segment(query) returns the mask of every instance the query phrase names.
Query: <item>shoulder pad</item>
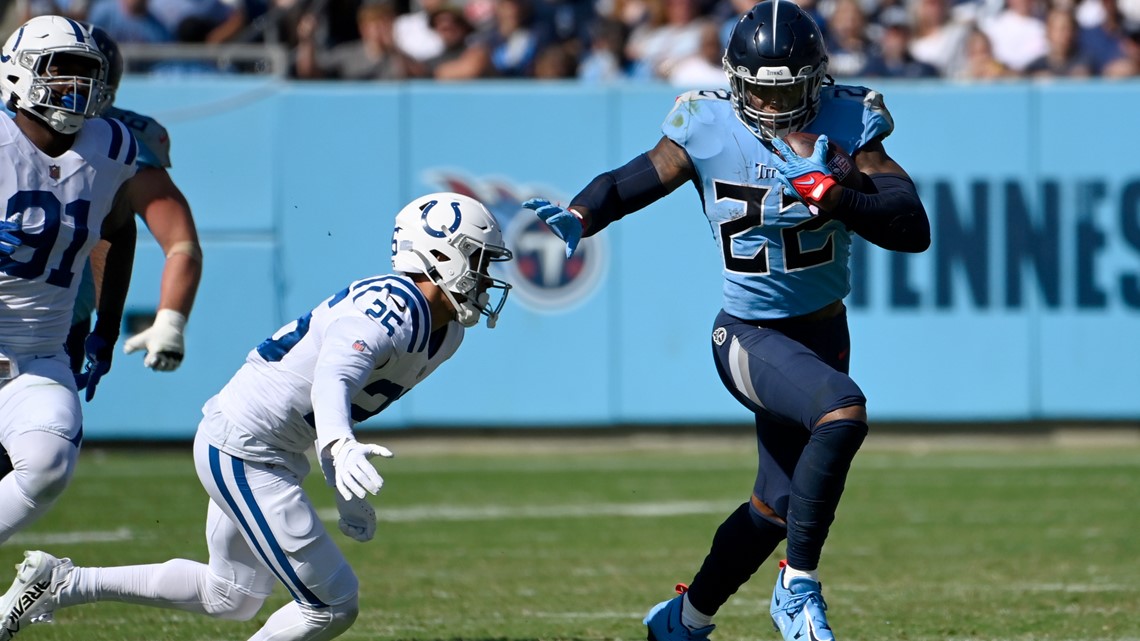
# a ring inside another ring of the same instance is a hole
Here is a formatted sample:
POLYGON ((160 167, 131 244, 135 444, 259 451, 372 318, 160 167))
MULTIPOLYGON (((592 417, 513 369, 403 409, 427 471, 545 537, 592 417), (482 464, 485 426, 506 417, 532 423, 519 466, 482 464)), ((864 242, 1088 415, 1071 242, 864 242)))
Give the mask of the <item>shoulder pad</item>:
POLYGON ((405 346, 408 353, 417 353, 426 350, 431 329, 430 312, 428 303, 416 285, 409 279, 398 276, 383 276, 357 281, 351 286, 348 294, 357 308, 383 327, 397 344, 405 346))
POLYGON ((141 165, 167 168, 171 168, 170 151, 170 141, 168 131, 157 121, 151 117, 115 107, 112 107, 106 114, 123 122, 132 131, 139 143, 140 147, 137 163, 141 165))
POLYGON ((107 128, 99 134, 106 137, 106 156, 124 165, 132 166, 136 162, 139 150, 138 143, 128 127, 120 121, 113 118, 104 117, 89 119, 83 129, 102 126, 107 128))
POLYGON ((735 116, 732 111, 731 94, 726 90, 702 90, 687 92, 678 96, 672 109, 661 126, 664 135, 683 147, 692 157, 710 157, 719 152, 723 145, 723 140, 738 124, 735 116))
POLYGON ((713 90, 694 90, 688 91, 678 96, 675 101, 677 103, 698 100, 731 100, 731 93, 726 89, 717 89, 713 90))
POLYGON ((893 131, 894 125, 893 119, 884 104, 880 93, 865 87, 849 85, 831 85, 824 88, 821 94, 821 106, 820 113, 807 129, 815 133, 826 133, 849 152, 853 153, 873 140, 886 138, 893 131))

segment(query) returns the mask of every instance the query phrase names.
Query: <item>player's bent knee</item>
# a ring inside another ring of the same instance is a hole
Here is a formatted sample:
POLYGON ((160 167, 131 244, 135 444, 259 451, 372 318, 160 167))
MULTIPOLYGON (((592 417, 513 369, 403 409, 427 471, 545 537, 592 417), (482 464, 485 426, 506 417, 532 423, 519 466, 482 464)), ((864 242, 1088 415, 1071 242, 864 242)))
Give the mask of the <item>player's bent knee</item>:
POLYGON ((341 634, 352 626, 359 614, 358 598, 354 596, 350 601, 337 605, 329 607, 332 617, 332 621, 328 629, 332 634, 337 635, 341 634))
POLYGON ((74 445, 64 440, 52 437, 62 445, 58 447, 45 448, 31 447, 27 453, 21 452, 19 459, 13 462, 17 476, 17 481, 23 492, 38 503, 52 502, 58 498, 66 488, 74 472, 77 455, 74 445))
POLYGON ((342 634, 350 628, 358 617, 359 611, 358 600, 354 595, 349 601, 317 609, 310 605, 298 603, 307 627, 320 633, 309 638, 332 639, 342 634))
POLYGON ((207 611, 210 616, 220 619, 234 621, 247 621, 253 618, 260 610, 266 599, 265 597, 258 597, 232 590, 230 599, 208 605, 207 611))
POLYGON ((868 421, 866 409, 865 405, 851 405, 830 411, 819 419, 816 423, 817 426, 836 421, 858 421, 864 423, 868 421))
POLYGON ((753 494, 750 501, 750 508, 749 513, 754 523, 758 527, 774 526, 778 528, 786 529, 786 519, 780 515, 766 502, 753 494))
POLYGON ((253 595, 240 591, 233 583, 215 575, 211 575, 209 581, 208 594, 203 603, 206 613, 215 618, 234 621, 247 621, 251 619, 259 612, 268 596, 253 595))

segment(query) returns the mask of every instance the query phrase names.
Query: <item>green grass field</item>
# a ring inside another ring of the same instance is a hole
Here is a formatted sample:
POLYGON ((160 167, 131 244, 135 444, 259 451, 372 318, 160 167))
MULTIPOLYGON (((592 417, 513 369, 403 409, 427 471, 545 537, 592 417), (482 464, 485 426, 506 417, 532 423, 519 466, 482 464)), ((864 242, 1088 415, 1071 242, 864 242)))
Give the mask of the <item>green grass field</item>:
MULTIPOLYGON (((643 639, 641 617, 651 605, 670 596, 674 583, 691 579, 719 522, 749 494, 755 459, 747 436, 697 448, 692 440, 676 440, 666 447, 641 447, 622 441, 537 447, 480 447, 473 451, 391 443, 399 457, 382 465, 387 484, 375 503, 382 519, 376 540, 364 545, 335 534, 361 579, 362 614, 345 640, 418 640, 643 639)), ((822 561, 832 624, 841 641, 1090 640, 1140 640, 1140 446, 1059 447, 1036 441, 923 448, 877 446, 874 437, 858 458, 822 561)), ((52 513, 0 549, 0 563, 11 568, 25 548, 41 548, 85 566, 158 562, 175 556, 203 560, 205 496, 195 477, 189 451, 105 451, 85 450, 76 479, 52 513)), ((286 597, 277 592, 255 621, 239 623, 125 604, 102 603, 61 611, 52 625, 37 625, 19 634, 20 641, 76 640, 93 641, 246 639, 286 597)), ((721 611, 714 640, 778 640, 766 613, 776 561, 774 557, 721 611)), ((310 478, 310 490, 327 514, 334 502, 317 474, 310 478)))

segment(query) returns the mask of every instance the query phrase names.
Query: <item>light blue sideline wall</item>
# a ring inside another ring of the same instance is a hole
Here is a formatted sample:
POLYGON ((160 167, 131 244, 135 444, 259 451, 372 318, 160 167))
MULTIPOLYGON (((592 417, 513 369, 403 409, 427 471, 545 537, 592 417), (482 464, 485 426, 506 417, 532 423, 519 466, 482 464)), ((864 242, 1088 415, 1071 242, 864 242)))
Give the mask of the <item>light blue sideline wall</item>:
MULTIPOLYGON (((390 270, 392 218, 405 202, 426 191, 465 190, 482 198, 501 221, 518 259, 504 275, 516 285, 497 329, 473 328, 456 358, 366 426, 374 429, 425 426, 521 427, 748 422, 751 416, 723 390, 712 363, 710 338, 719 304, 721 262, 696 192, 687 186, 589 240, 576 260, 566 261, 559 243, 518 203, 538 194, 564 203, 599 172, 615 167, 654 145, 677 91, 663 86, 590 87, 560 83, 397 84, 296 83, 229 78, 127 78, 117 104, 159 119, 172 134, 173 176, 191 201, 205 251, 205 273, 187 335, 187 358, 181 370, 166 375, 143 369, 139 356, 118 355, 94 402, 84 406, 87 439, 189 439, 204 403, 238 369, 251 347, 352 280, 390 270)), ((1133 159, 1140 137, 1134 118, 1140 84, 1061 83, 988 85, 878 83, 897 122, 885 148, 914 176, 933 222, 933 247, 922 255, 893 254, 860 242, 855 252, 850 313, 853 375, 867 394, 872 420, 922 421, 1140 420, 1140 165, 1133 159), (1105 135, 1078 135, 1073 121, 1078 103, 1081 122, 1104 123, 1105 135)), ((143 230, 127 311, 152 313, 158 298, 162 253, 143 230)))

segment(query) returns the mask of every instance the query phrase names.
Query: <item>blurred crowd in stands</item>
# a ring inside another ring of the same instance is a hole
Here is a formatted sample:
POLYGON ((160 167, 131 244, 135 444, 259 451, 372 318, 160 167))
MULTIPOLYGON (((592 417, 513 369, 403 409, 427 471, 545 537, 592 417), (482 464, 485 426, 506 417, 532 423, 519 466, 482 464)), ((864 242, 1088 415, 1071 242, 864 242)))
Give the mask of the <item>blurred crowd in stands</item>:
MULTIPOLYGON (((737 16, 751 7, 754 0, 15 0, 14 20, 52 12, 100 25, 124 45, 262 43, 288 52, 289 75, 302 79, 393 80, 415 78, 459 80, 486 78, 578 79, 590 83, 662 80, 681 87, 726 87, 721 61, 724 44, 737 16)), ((1140 75, 1140 0, 796 0, 816 17, 828 41, 831 75, 837 78, 936 78, 977 81, 1045 77, 1132 77, 1140 75)), ((186 72, 218 71, 218 67, 199 63, 151 67, 151 71, 186 72)))

